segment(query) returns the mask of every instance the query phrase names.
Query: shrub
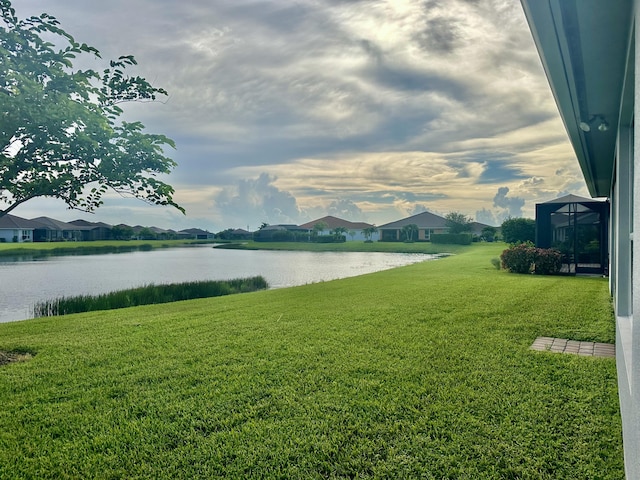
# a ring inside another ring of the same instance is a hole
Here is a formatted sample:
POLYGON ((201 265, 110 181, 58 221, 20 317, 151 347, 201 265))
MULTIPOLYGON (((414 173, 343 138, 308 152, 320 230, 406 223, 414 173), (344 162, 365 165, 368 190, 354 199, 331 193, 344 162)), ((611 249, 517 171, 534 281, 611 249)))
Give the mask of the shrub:
POLYGON ((500 259, 496 258, 492 258, 491 261, 492 265, 497 269, 495 270, 500 270, 501 267, 501 263, 500 259))
POLYGON ((562 264, 562 257, 560 251, 553 249, 548 249, 536 248, 529 242, 520 244, 514 245, 502 252, 501 257, 502 267, 513 273, 529 273, 534 272, 541 275, 549 275, 556 274, 560 271, 562 264))
POLYGON ((330 235, 318 235, 320 236, 313 237, 311 241, 314 243, 342 243, 346 242, 346 237, 342 236, 343 235, 338 236, 330 235))
POLYGON ((549 275, 557 274, 560 270, 562 266, 562 255, 560 251, 553 249, 548 249, 536 248, 536 254, 534 264, 534 270, 536 274, 549 275))
POLYGON ((528 243, 523 243, 511 247, 503 251, 500 257, 503 268, 513 273, 531 273, 535 259, 535 248, 528 243))
POLYGON ((271 240, 275 242, 285 242, 294 241, 294 233, 286 230, 279 230, 273 232, 271 240))
POLYGON ((482 239, 483 239, 488 242, 492 242, 494 241, 497 234, 497 230, 495 227, 491 226, 487 226, 482 229, 481 234, 482 239))
POLYGON ((253 236, 253 240, 257 242, 307 242, 309 239, 309 233, 304 232, 285 230, 263 230, 265 229, 254 232, 253 236))
POLYGON ((446 234, 431 234, 430 239, 432 243, 437 244, 449 244, 470 245, 472 242, 472 234, 468 233, 452 234, 448 233, 446 234))

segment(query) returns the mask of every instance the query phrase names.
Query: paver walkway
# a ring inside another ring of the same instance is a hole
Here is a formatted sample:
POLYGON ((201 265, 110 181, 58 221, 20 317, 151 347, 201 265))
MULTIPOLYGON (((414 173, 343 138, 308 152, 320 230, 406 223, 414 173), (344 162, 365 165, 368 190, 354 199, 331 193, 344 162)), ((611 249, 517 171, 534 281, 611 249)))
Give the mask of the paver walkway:
POLYGON ((530 349, 540 351, 546 351, 558 353, 566 353, 587 356, 605 357, 610 358, 615 358, 615 345, 613 344, 592 342, 576 341, 564 339, 548 337, 538 337, 531 346, 530 349))

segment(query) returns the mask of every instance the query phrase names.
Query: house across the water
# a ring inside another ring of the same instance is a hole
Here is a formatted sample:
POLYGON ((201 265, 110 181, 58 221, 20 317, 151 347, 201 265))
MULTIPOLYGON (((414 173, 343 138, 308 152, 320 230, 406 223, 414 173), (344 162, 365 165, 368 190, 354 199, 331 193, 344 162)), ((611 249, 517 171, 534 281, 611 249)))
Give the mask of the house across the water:
POLYGON ((30 220, 25 219, 9 214, 0 217, 0 243, 14 243, 31 242, 33 241, 34 231, 38 224, 30 220))
POLYGON ((300 227, 306 229, 310 232, 318 225, 323 225, 324 228, 315 232, 319 235, 329 235, 333 234, 336 228, 341 228, 345 229, 344 234, 346 241, 364 241, 368 240, 377 241, 379 238, 379 232, 367 229, 375 229, 374 225, 363 222, 353 222, 333 216, 326 216, 301 225, 300 227))

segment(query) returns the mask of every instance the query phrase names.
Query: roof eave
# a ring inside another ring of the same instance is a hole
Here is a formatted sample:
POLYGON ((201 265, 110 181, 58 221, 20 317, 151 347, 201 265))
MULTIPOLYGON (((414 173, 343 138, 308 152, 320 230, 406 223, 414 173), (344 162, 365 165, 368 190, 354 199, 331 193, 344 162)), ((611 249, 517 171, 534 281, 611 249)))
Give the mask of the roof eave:
POLYGON ((558 0, 521 0, 522 5, 559 111, 591 195, 595 197, 609 196, 613 174, 613 169, 620 103, 625 74, 624 69, 629 40, 631 1, 620 0, 606 6, 607 10, 603 15, 604 7, 595 1, 585 0, 570 2, 558 0), (587 133, 580 128, 581 122, 587 122, 598 114, 604 114, 610 130, 602 132, 595 123, 587 133))

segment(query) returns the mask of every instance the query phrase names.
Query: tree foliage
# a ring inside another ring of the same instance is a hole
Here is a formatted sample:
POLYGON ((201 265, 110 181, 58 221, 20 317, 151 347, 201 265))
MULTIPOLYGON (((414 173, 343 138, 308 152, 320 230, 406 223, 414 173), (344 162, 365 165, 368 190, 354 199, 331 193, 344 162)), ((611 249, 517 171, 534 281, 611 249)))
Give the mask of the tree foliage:
POLYGON ((337 238, 337 239, 344 238, 348 231, 347 227, 341 226, 337 226, 339 227, 335 227, 332 231, 333 236, 337 238))
POLYGON ((113 239, 118 240, 131 240, 134 234, 133 228, 129 226, 125 225, 116 225, 111 228, 111 234, 113 239))
POLYGON ((535 220, 524 218, 509 218, 502 223, 501 230, 502 239, 507 243, 511 243, 513 244, 525 242, 535 242, 535 220))
MULTIPOLYGON (((216 234, 215 237, 222 240, 231 240, 233 237, 233 233, 234 229, 230 228, 221 231, 216 234)), ((258 229, 262 231, 262 228, 258 229)))
POLYGON ((414 235, 416 238, 419 231, 418 225, 414 224, 409 224, 404 226, 403 226, 401 231, 403 235, 404 241, 409 242, 413 242, 414 240, 414 235))
POLYGON ((446 220, 445 224, 449 229, 449 233, 458 234, 471 231, 472 227, 471 223, 471 219, 465 215, 459 212, 451 212, 444 216, 446 220))
POLYGON ((493 242, 497 233, 497 228, 492 226, 487 226, 483 228, 481 232, 481 236, 485 241, 489 242, 493 242))
POLYGON ((321 221, 314 224, 311 232, 314 237, 317 236, 323 231, 329 228, 328 224, 323 221, 321 221))
POLYGON ((372 236, 376 233, 378 232, 377 227, 373 226, 369 227, 367 227, 362 230, 363 234, 365 235, 366 241, 370 242, 371 240, 372 242, 372 236))
POLYGON ((144 240, 152 240, 157 239, 157 234, 154 232, 148 227, 143 227, 138 233, 137 235, 139 239, 144 240))
POLYGON ((61 28, 55 18, 45 13, 22 20, 18 19, 9 0, 0 0, 0 97, 2 108, 0 119, 0 205, 6 205, 0 212, 0 217, 28 200, 41 196, 61 199, 71 208, 90 212, 101 205, 103 196, 109 189, 125 196, 133 196, 152 204, 173 206, 184 212, 173 200, 173 188, 156 177, 161 174, 168 174, 175 166, 175 162, 164 154, 165 147, 175 148, 174 142, 166 136, 145 133, 142 123, 121 121, 122 103, 137 101, 152 101, 168 93, 138 76, 126 76, 126 69, 136 64, 134 56, 123 56, 101 71, 73 69, 73 62, 78 56, 87 55, 100 59, 98 50, 76 40, 61 28))

